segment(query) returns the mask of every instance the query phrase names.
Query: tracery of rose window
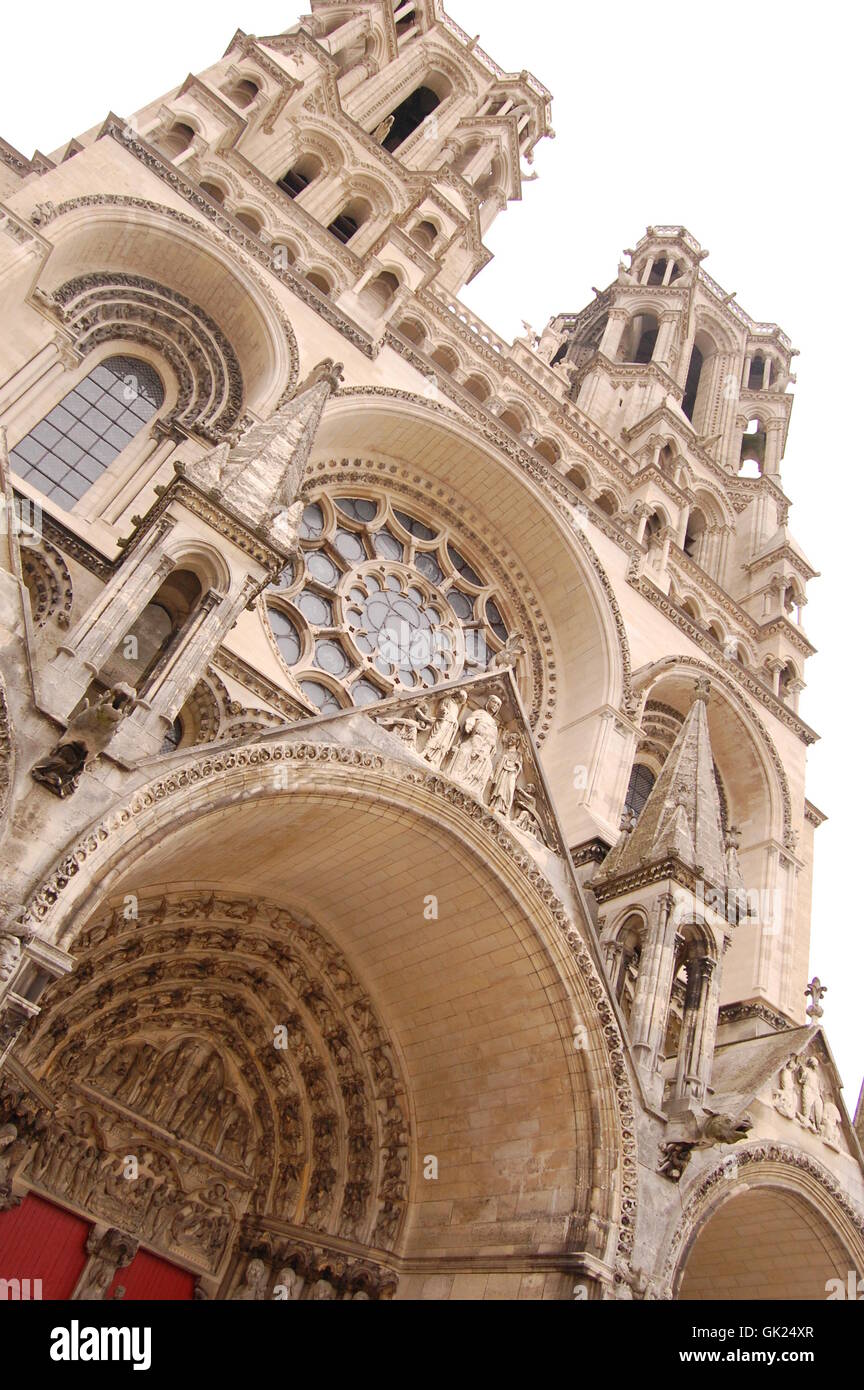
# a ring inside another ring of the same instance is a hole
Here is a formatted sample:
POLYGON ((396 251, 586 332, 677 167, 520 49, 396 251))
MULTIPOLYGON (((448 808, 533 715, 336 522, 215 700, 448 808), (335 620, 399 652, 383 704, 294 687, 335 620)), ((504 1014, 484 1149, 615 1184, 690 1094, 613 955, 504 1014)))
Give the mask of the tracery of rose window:
POLYGON ((306 701, 323 714, 345 707, 370 705, 395 694, 434 686, 483 670, 509 637, 497 589, 466 556, 459 538, 433 520, 377 492, 363 495, 321 495, 311 500, 302 517, 300 554, 266 593, 266 612, 276 645, 306 701))

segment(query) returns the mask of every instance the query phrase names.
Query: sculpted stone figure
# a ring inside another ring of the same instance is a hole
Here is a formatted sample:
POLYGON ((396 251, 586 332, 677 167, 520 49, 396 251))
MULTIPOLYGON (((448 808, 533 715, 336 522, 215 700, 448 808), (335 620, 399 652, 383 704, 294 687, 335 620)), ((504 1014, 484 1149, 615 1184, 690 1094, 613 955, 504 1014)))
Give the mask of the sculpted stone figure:
POLYGON ((774 1091, 773 1100, 775 1108, 779 1113, 789 1118, 794 1118, 797 1107, 796 1080, 794 1066, 795 1058, 788 1059, 780 1073, 778 1089, 774 1091))
POLYGON ((833 1101, 825 1101, 821 1130, 822 1136, 826 1143, 834 1147, 839 1147, 841 1134, 842 1118, 840 1111, 833 1101))
POLYGON ((541 824, 536 812, 536 804, 535 787, 532 783, 523 788, 516 788, 514 796, 515 812, 512 823, 519 829, 532 835, 541 842, 545 842, 541 824))
POLYGON ((267 1270, 265 1264, 259 1259, 252 1259, 247 1266, 244 1282, 231 1296, 231 1301, 259 1301, 266 1298, 267 1270))
POLYGON ((302 1279, 291 1266, 286 1266, 278 1272, 274 1293, 274 1298, 283 1301, 296 1301, 299 1297, 302 1286, 302 1279))
POLYGON ((23 946, 33 939, 34 933, 33 929, 24 925, 21 920, 26 911, 25 905, 18 904, 6 913, 0 926, 0 986, 7 984, 15 973, 20 962, 23 946))
POLYGON ((390 730, 397 737, 413 752, 417 752, 417 737, 419 732, 428 726, 429 718, 420 706, 414 712, 417 718, 405 717, 382 717, 377 722, 383 727, 390 730))
POLYGON ((464 736, 452 760, 449 775, 468 790, 482 795, 490 778, 499 732, 497 717, 502 703, 499 697, 493 696, 488 699, 484 708, 471 713, 464 725, 464 736))
POLYGON ((505 816, 509 815, 512 807, 518 778, 522 768, 522 758, 519 734, 512 733, 504 736, 505 751, 498 764, 493 783, 490 804, 491 809, 505 816))
POLYGON ((801 1086, 801 1110, 798 1118, 808 1127, 818 1134, 821 1129, 824 1111, 824 1101, 819 1076, 819 1069, 817 1059, 810 1056, 799 1070, 798 1078, 801 1086))
POLYGON ((380 123, 372 133, 372 139, 379 144, 383 144, 393 127, 395 116, 391 114, 380 123))
POLYGON ((442 697, 438 704, 434 722, 422 755, 434 769, 440 769, 444 759, 450 751, 458 732, 460 717, 468 699, 466 690, 456 690, 442 697))
POLYGON ((86 1248, 91 1258, 72 1297, 74 1301, 104 1300, 116 1272, 129 1266, 137 1253, 138 1241, 113 1228, 99 1238, 93 1231, 88 1238, 86 1248))
POLYGON ((63 799, 76 790, 81 774, 109 745, 121 722, 132 711, 137 694, 130 686, 121 683, 105 693, 92 705, 86 700, 83 708, 70 722, 65 734, 54 746, 49 754, 34 765, 31 771, 32 778, 63 799))

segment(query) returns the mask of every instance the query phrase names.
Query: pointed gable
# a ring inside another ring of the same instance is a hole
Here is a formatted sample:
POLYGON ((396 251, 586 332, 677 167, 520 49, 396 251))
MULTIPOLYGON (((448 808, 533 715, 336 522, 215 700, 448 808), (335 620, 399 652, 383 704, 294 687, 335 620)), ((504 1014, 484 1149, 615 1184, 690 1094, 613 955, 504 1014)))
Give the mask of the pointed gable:
POLYGON ((278 543, 291 544, 292 528, 285 515, 296 502, 314 439, 327 401, 341 380, 341 366, 327 358, 313 370, 291 398, 268 419, 253 425, 234 447, 221 444, 202 459, 186 466, 186 478, 207 491, 260 533, 269 533, 278 543))
POLYGON ((696 697, 632 832, 624 835, 607 858, 597 876, 601 880, 622 876, 675 857, 717 888, 738 887, 728 879, 735 876, 734 863, 728 865, 707 718, 708 682, 700 681, 697 685, 696 697))

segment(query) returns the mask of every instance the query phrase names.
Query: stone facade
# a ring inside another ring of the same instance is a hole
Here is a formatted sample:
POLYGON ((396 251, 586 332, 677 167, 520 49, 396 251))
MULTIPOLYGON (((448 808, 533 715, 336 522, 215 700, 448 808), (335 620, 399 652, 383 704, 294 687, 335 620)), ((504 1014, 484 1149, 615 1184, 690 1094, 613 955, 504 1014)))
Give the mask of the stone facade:
POLYGON ((312 14, 279 36, 235 35, 221 60, 129 119, 113 115, 51 156, 28 159, 0 141, 0 255, 6 328, 0 348, 3 514, 0 574, 0 851, 5 889, 0 937, 0 1236, 38 1197, 89 1222, 85 1264, 66 1297, 100 1299, 146 1255, 195 1278, 196 1296, 223 1299, 817 1298, 864 1263, 863 1157, 821 1025, 818 981, 807 987, 812 839, 823 815, 805 799, 805 752, 815 737, 797 710, 810 645, 800 619, 813 569, 790 534, 781 475, 795 350, 778 325, 754 321, 703 268, 705 252, 683 226, 650 226, 593 304, 509 345, 460 304, 459 291, 489 259, 483 236, 520 188, 550 122, 551 94, 529 73, 507 74, 431 0, 312 0, 312 14))

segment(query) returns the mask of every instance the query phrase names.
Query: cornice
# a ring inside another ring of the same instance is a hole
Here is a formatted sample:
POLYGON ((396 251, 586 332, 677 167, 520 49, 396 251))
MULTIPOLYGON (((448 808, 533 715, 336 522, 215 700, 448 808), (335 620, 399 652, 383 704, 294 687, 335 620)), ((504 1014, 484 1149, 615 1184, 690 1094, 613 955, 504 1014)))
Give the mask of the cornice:
POLYGON ((742 563, 742 569, 749 574, 754 574, 768 567, 781 561, 786 561, 806 580, 820 578, 820 573, 812 568, 790 544, 785 543, 749 562, 742 563))

